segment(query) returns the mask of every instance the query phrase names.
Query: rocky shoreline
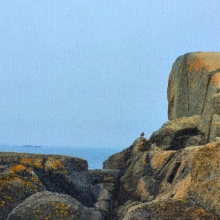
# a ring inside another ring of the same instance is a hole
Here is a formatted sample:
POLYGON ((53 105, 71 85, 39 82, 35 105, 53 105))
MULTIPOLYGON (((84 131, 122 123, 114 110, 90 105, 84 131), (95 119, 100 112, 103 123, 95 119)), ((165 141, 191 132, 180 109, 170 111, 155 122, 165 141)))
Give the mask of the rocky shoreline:
POLYGON ((143 137, 137 138, 132 145, 121 152, 110 156, 103 164, 103 169, 97 170, 88 170, 87 160, 65 156, 15 153, 0 153, 0 220, 50 220, 54 219, 67 220, 75 219, 102 220, 111 220, 182 219, 220 219, 220 103, 220 53, 201 53, 189 53, 177 58, 172 68, 169 79, 168 90, 169 121, 164 124, 160 129, 152 134, 149 140, 143 137))

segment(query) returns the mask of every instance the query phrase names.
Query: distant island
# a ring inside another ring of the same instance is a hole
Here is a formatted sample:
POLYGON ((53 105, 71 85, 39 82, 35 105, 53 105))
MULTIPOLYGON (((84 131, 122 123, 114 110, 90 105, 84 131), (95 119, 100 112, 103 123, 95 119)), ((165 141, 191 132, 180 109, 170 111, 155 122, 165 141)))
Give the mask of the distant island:
POLYGON ((13 146, 11 147, 16 147, 29 148, 41 148, 41 146, 27 145, 24 145, 20 146, 13 146))
POLYGON ((27 148, 41 148, 41 146, 37 146, 29 145, 23 145, 20 147, 27 148))

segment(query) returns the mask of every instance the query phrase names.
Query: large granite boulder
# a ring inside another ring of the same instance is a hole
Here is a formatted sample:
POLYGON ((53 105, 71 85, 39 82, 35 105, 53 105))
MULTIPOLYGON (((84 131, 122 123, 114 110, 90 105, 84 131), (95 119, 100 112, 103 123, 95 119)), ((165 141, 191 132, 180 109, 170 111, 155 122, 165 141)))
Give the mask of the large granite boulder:
POLYGON ((189 53, 179 57, 177 59, 173 65, 169 78, 168 91, 168 116, 169 120, 196 115, 209 114, 220 114, 219 102, 220 98, 219 94, 220 86, 220 53, 216 52, 199 52, 197 53, 189 53))
POLYGON ((61 220, 81 220, 85 219, 96 220, 103 220, 101 213, 90 208, 84 206, 74 198, 70 196, 65 194, 54 193, 52 192, 45 191, 36 193, 25 200, 15 208, 11 212, 6 220, 48 220, 52 219, 61 220))
POLYGON ((206 52, 200 52, 198 53, 189 53, 179 57, 174 63, 169 77, 168 90, 168 117, 170 121, 164 124, 158 131, 154 132, 150 139, 151 144, 154 143, 163 149, 178 149, 193 145, 199 145, 215 141, 220 139, 220 94, 220 53, 214 52, 210 53, 206 52))

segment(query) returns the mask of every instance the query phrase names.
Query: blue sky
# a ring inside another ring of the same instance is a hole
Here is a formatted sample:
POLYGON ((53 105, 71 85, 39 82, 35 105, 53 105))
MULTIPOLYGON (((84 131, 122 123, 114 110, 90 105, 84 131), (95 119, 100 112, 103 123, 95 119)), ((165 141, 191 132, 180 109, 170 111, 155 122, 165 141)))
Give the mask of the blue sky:
POLYGON ((153 1, 139 0, 114 0, 110 1, 98 0, 65 0, 61 1, 53 0, 24 1, 20 0, 12 1, 0 0, 0 122, 0 143, 21 145, 26 144, 49 146, 100 147, 112 147, 120 149, 127 147, 144 131, 147 138, 167 120, 167 99, 166 94, 168 77, 173 63, 177 57, 188 52, 201 51, 220 51, 220 18, 219 14, 220 2, 216 0, 207 0, 193 1, 185 0, 173 1, 157 0, 153 1))

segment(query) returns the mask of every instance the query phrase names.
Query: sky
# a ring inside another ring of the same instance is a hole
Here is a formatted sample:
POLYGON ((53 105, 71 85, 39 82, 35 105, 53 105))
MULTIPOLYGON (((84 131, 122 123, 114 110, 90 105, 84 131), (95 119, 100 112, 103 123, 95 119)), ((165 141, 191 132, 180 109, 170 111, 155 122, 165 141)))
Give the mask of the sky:
POLYGON ((41 146, 114 148, 123 149, 131 145, 136 138, 144 131, 147 138, 168 120, 167 111, 167 87, 169 74, 173 64, 177 57, 189 52, 206 51, 220 51, 220 18, 219 14, 220 0, 202 0, 198 1, 186 0, 171 1, 159 0, 150 1, 142 0, 58 0, 15 0, 0 0, 0 126, 0 143, 22 145, 28 144, 41 146))

